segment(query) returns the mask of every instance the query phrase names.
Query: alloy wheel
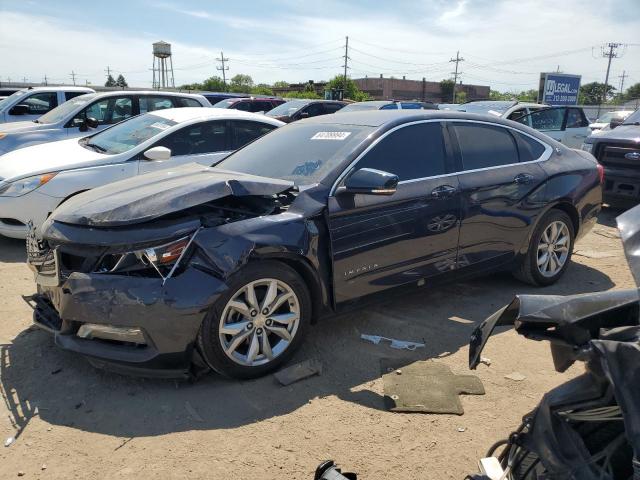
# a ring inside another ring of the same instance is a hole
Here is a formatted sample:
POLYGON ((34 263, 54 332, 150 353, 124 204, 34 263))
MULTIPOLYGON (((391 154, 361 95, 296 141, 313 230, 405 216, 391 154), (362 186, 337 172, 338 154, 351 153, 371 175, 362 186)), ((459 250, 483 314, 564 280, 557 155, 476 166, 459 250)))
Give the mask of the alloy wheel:
POLYGON ((291 344, 300 324, 300 303, 293 289, 283 281, 271 278, 254 280, 238 290, 226 304, 220 319, 219 332, 219 339, 225 354, 236 363, 245 366, 259 366, 270 362, 282 354, 291 344))
POLYGON ((568 258, 571 239, 568 226, 562 221, 556 220, 549 224, 542 234, 538 245, 537 254, 537 264, 540 274, 546 277, 553 277, 563 268, 568 258))

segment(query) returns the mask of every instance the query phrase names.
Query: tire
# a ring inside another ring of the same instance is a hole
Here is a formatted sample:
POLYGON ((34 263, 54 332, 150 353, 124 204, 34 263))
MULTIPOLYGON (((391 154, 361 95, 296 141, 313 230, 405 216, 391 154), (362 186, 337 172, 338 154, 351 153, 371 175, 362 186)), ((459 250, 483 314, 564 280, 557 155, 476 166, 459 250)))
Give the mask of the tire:
POLYGON ((302 342, 311 319, 312 305, 308 288, 296 271, 281 262, 273 261, 259 261, 248 265, 228 279, 228 289, 210 309, 203 322, 197 338, 197 344, 203 358, 212 369, 227 377, 243 379, 260 377, 276 369, 290 358, 302 342), (271 311, 262 309, 269 295, 271 311))
POLYGON ((553 209, 544 215, 536 227, 533 233, 528 250, 520 265, 514 272, 514 276, 520 280, 527 283, 538 286, 546 286, 555 283, 562 275, 566 269, 570 261, 574 244, 575 234, 572 220, 566 212, 557 209, 553 209), (566 247, 566 256, 560 255, 560 250, 553 250, 554 257, 548 250, 547 254, 553 257, 552 263, 556 259, 564 258, 561 268, 553 271, 550 267, 544 274, 543 272, 550 264, 545 264, 541 267, 538 266, 538 248, 547 230, 554 224, 557 226, 562 225, 567 229, 561 231, 566 234, 568 244, 566 247))

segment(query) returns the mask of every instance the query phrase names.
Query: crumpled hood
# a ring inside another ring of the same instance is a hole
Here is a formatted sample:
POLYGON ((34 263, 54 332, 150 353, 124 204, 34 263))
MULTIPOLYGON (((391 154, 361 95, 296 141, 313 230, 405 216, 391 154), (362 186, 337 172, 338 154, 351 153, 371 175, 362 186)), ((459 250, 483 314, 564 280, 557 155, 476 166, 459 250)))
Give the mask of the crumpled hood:
POLYGON ((621 125, 616 128, 599 134, 595 137, 599 140, 603 139, 622 140, 630 140, 634 141, 640 145, 640 126, 634 125, 621 125))
POLYGON ((28 132, 46 129, 53 127, 49 124, 42 124, 36 123, 32 121, 20 121, 16 122, 5 123, 0 126, 0 133, 10 134, 28 132))
POLYGON ((75 138, 35 145, 15 150, 0 156, 0 179, 12 180, 34 175, 110 163, 114 161, 113 156, 100 153, 83 147, 78 144, 79 139, 75 138))
POLYGON ((183 210, 231 195, 238 196, 246 196, 250 195, 267 196, 283 192, 293 187, 293 182, 250 175, 208 167, 194 163, 173 169, 164 170, 139 176, 102 186, 73 197, 56 209, 44 225, 44 231, 48 222, 55 221, 70 224, 100 227, 114 227, 146 222, 165 215, 183 210))

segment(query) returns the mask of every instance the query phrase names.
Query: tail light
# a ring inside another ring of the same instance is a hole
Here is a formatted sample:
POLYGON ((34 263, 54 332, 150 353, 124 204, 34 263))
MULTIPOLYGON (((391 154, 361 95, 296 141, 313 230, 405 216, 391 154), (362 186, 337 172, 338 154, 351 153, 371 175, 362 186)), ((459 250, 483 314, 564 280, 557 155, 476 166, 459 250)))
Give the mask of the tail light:
POLYGON ((600 164, 598 162, 597 167, 599 179, 601 185, 604 184, 604 176, 605 178, 604 167, 600 164))

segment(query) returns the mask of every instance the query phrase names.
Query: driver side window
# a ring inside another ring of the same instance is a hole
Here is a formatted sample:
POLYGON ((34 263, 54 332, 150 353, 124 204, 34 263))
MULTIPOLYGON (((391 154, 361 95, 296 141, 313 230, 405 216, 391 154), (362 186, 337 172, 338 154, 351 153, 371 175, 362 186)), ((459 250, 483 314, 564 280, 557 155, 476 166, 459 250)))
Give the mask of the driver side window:
POLYGON ((177 131, 158 141, 154 146, 163 146, 171 150, 172 156, 190 155, 194 155, 218 152, 229 150, 228 139, 228 129, 226 121, 215 121, 187 126, 177 131))
POLYGON ((356 165, 356 169, 369 168, 380 170, 397 175, 400 181, 411 180, 446 174, 446 154, 441 124, 437 122, 415 124, 403 127, 389 134, 373 147, 356 165))
POLYGON ((109 125, 114 124, 131 117, 133 112, 132 101, 131 97, 110 97, 93 103, 87 107, 74 117, 70 126, 77 127, 81 125, 88 116, 97 119, 99 125, 109 125))

